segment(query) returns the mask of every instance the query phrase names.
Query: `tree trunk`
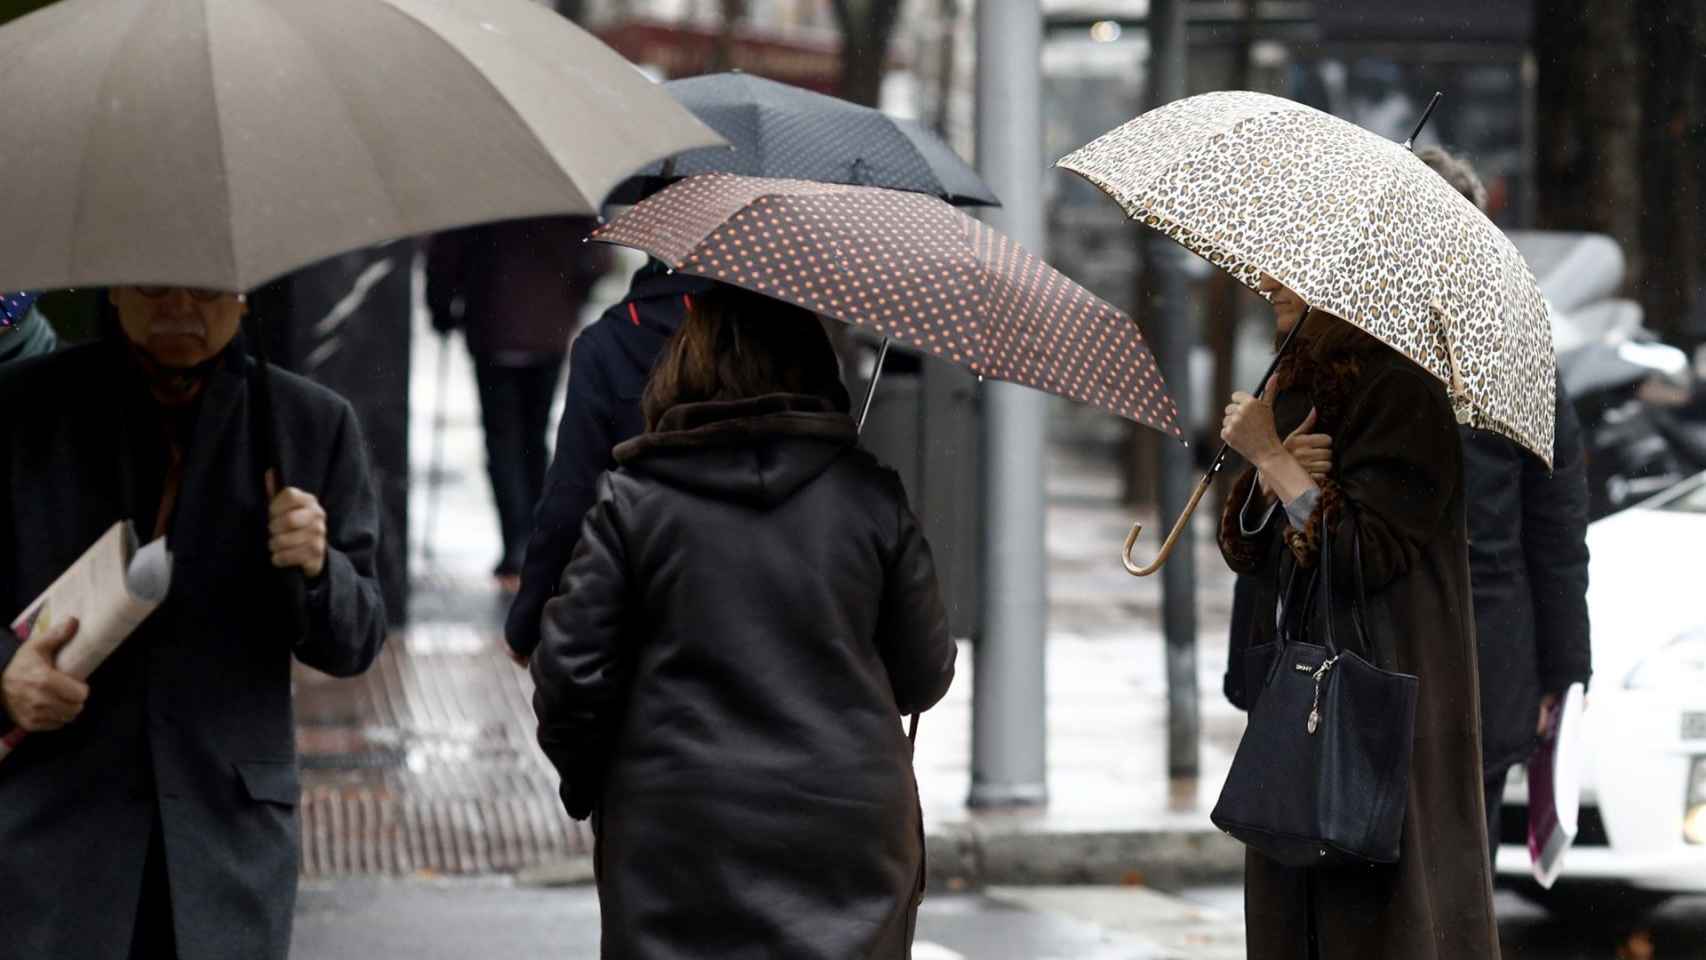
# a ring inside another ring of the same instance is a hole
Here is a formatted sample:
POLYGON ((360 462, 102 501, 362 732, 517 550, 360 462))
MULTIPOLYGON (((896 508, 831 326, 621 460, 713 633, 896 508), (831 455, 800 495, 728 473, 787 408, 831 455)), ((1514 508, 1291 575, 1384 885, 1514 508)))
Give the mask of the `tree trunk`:
POLYGON ((1635 34, 1636 5, 1622 0, 1583 0, 1575 4, 1559 4, 1552 0, 1535 0, 1535 57, 1538 70, 1536 94, 1538 138, 1536 174, 1538 199, 1537 225, 1543 229, 1586 230, 1608 233, 1624 246, 1633 277, 1641 271, 1640 201, 1641 111, 1639 49, 1635 34))
POLYGON ((1633 288, 1644 309, 1646 325, 1674 343, 1683 339, 1698 289, 1700 248, 1699 179, 1692 161, 1699 155, 1700 143, 1691 141, 1694 119, 1703 105, 1696 99, 1703 45, 1706 41, 1706 1, 1683 0, 1669 4, 1636 4, 1638 24, 1647 54, 1642 75, 1640 158, 1641 175, 1640 266, 1633 288))
POLYGON ((746 0, 719 0, 719 4, 721 24, 713 54, 710 72, 721 72, 729 70, 735 66, 734 51, 738 27, 746 14, 746 0))
POLYGON ((932 125, 938 134, 945 140, 949 140, 956 61, 956 47, 958 15, 958 0, 939 0, 938 8, 941 30, 939 41, 936 102, 932 125))
POLYGON ((834 0, 834 10, 842 38, 841 59, 840 96, 849 101, 870 106, 879 106, 890 40, 900 12, 902 0, 834 0))

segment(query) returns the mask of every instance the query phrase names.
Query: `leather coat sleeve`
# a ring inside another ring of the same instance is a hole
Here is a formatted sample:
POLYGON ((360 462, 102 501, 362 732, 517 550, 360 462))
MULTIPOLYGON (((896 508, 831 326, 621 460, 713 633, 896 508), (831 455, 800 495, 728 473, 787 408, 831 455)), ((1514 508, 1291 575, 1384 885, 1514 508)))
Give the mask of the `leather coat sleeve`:
POLYGON ((1462 477, 1460 438, 1441 387, 1421 371, 1394 366, 1381 372, 1349 413, 1334 440, 1336 462, 1328 479, 1321 483, 1322 495, 1306 527, 1286 532, 1286 538, 1300 564, 1313 567, 1323 529, 1336 530, 1338 506, 1346 501, 1356 509, 1366 587, 1374 593, 1405 574, 1430 542, 1449 532, 1449 508, 1462 477))
POLYGON ((544 492, 537 507, 521 573, 521 585, 506 617, 505 638, 511 649, 524 656, 531 655, 540 642, 542 610, 553 595, 581 535, 582 522, 598 496, 599 478, 607 468, 614 441, 612 430, 611 393, 586 340, 577 340, 571 349, 570 370, 553 459, 548 469, 544 492))
POLYGON ((957 648, 951 636, 939 586, 931 549, 895 480, 899 512, 896 544, 886 566, 879 622, 879 645, 899 710, 903 715, 921 712, 936 704, 946 693, 953 678, 957 648))
POLYGON ((1574 682, 1587 682, 1592 673, 1589 618, 1586 600, 1589 555, 1586 539, 1588 499, 1581 428, 1571 404, 1560 390, 1557 402, 1553 472, 1549 474, 1539 460, 1525 453, 1522 477, 1522 542, 1532 602, 1542 692, 1560 692, 1574 682))
POLYGON ((609 476, 600 484, 599 498, 587 514, 578 543, 555 596, 544 606, 539 645, 529 666, 536 685, 533 699, 539 745, 562 777, 560 793, 568 813, 577 819, 587 817, 596 805, 620 712, 631 682, 632 660, 623 646, 628 620, 629 579, 621 510, 609 476))
POLYGON ((326 514, 328 547, 322 575, 308 585, 307 598, 309 610, 307 635, 298 644, 294 654, 305 664, 337 677, 361 674, 375 659, 384 641, 387 619, 376 570, 380 517, 378 498, 373 488, 358 423, 348 406, 342 409, 328 469, 317 495, 326 514))

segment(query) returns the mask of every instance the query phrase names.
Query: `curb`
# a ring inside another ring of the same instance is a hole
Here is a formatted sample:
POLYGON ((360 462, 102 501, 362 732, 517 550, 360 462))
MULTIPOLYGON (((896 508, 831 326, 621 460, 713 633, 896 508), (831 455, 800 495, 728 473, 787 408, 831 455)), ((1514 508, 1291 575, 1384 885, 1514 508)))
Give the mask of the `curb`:
MULTIPOLYGON (((928 890, 956 892, 994 886, 1146 886, 1167 889, 1241 881, 1245 861, 1244 846, 1217 830, 1051 831, 976 823, 954 823, 926 836, 928 890)), ((589 885, 594 882, 591 857, 557 859, 518 871, 513 882, 522 887, 565 887, 589 885)))
POLYGON ((926 836, 929 889, 952 892, 994 886, 1142 885, 1166 889, 1240 881, 1243 875, 1246 848, 1218 830, 1146 830, 1098 832, 1044 831, 974 823, 951 824, 926 836))
POLYGON ((588 886, 594 883, 593 859, 589 856, 575 856, 545 862, 517 871, 512 879, 516 886, 549 888, 583 886, 588 886))

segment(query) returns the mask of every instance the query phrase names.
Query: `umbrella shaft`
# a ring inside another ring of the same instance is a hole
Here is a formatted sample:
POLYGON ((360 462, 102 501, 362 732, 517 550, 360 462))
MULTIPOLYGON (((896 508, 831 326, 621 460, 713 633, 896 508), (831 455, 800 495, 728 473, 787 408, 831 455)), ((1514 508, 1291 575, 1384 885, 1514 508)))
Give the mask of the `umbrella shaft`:
POLYGON ((883 337, 872 375, 857 423, 857 430, 861 434, 872 405, 874 395, 881 377, 884 363, 890 347, 890 341, 888 337, 883 337))

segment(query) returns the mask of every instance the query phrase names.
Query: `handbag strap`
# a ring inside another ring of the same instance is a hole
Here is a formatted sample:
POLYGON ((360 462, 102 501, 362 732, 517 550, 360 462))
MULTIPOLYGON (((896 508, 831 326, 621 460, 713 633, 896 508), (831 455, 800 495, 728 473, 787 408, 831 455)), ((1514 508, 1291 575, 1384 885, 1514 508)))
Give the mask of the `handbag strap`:
MULTIPOLYGON (((1354 589, 1349 604, 1355 638, 1364 650, 1374 654, 1364 612, 1366 593, 1361 555, 1359 530, 1354 513, 1346 503, 1341 508, 1340 529, 1348 532, 1352 543, 1352 574, 1354 589)), ((1321 539, 1319 575, 1323 582, 1323 598, 1326 605, 1325 621, 1326 633, 1326 645, 1331 654, 1336 655, 1341 651, 1336 641, 1334 623, 1338 609, 1333 590, 1334 568, 1331 545, 1336 538, 1332 530, 1327 530, 1321 539)))
POLYGON ((1289 573, 1285 584, 1276 597, 1277 610, 1275 617, 1276 636, 1282 642, 1291 642, 1299 638, 1300 633, 1306 631, 1314 606, 1318 578, 1312 572, 1308 577, 1299 578, 1299 566, 1294 560, 1289 567, 1289 573))

